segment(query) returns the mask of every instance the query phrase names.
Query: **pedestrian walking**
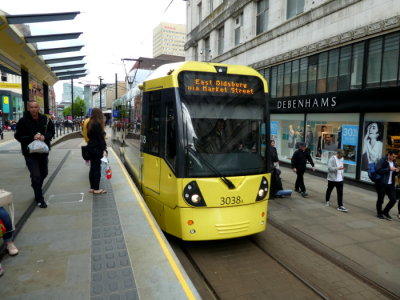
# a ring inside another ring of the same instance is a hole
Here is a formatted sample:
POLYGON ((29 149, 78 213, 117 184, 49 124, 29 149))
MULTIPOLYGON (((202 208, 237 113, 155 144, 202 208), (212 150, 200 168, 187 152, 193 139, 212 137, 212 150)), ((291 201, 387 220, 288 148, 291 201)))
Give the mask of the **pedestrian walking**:
POLYGON ((398 153, 396 150, 389 150, 387 156, 380 159, 376 165, 376 172, 381 176, 381 180, 375 183, 377 194, 377 200, 376 204, 377 216, 380 219, 393 220, 389 213, 391 209, 396 203, 395 178, 398 174, 400 170, 396 162, 396 160, 398 153), (382 209, 383 204, 385 195, 388 195, 389 201, 383 210, 382 209))
POLYGON ((331 193, 335 187, 336 188, 337 196, 337 203, 338 205, 337 210, 343 212, 349 212, 343 205, 343 196, 344 174, 343 151, 344 150, 338 149, 335 155, 330 158, 328 162, 328 176, 327 174, 328 186, 326 192, 326 196, 325 198, 326 202, 326 206, 330 206, 330 199, 331 193))
POLYGON ((15 137, 21 144, 21 149, 31 176, 31 185, 34 191, 35 200, 40 208, 46 208, 47 204, 44 200, 42 188, 43 183, 48 174, 48 153, 29 153, 28 145, 35 140, 39 140, 45 142, 50 150, 51 146, 50 143, 55 134, 54 125, 52 121, 47 117, 39 112, 40 108, 37 101, 28 101, 28 111, 24 113, 24 116, 17 122, 15 137))
POLYGON ((99 188, 100 183, 101 173, 101 158, 108 155, 107 150, 105 139, 105 123, 104 116, 100 108, 93 108, 91 117, 87 124, 88 149, 90 160, 90 169, 89 174, 90 188, 89 192, 91 192, 94 194, 103 194, 108 191, 99 188))
POLYGON ((295 184, 295 191, 300 193, 304 197, 308 196, 304 182, 304 175, 306 168, 307 160, 311 164, 313 172, 315 170, 314 163, 309 151, 306 147, 305 143, 301 142, 298 144, 299 148, 293 153, 291 161, 292 170, 296 173, 297 176, 295 184))

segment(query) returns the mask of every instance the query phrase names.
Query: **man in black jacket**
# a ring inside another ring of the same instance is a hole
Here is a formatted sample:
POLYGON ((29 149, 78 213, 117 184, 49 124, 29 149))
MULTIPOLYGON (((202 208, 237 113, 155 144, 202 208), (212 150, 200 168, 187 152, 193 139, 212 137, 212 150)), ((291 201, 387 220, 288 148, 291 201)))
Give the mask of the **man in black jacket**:
POLYGON ((380 182, 376 182, 375 185, 377 193, 377 204, 376 202, 377 217, 381 219, 393 220, 389 213, 390 209, 396 204, 395 179, 395 176, 399 173, 400 169, 397 165, 396 160, 398 152, 394 150, 389 150, 388 155, 384 157, 379 160, 376 166, 376 171, 382 178, 380 182), (382 206, 384 201, 385 193, 388 197, 389 201, 384 210, 382 212, 382 206))
POLYGON ((40 208, 46 208, 47 206, 44 200, 42 189, 43 182, 48 174, 48 153, 29 153, 28 145, 35 140, 45 141, 50 150, 50 142, 55 133, 53 122, 46 117, 46 116, 39 113, 40 108, 38 102, 34 101, 28 101, 28 112, 25 112, 23 117, 17 122, 15 137, 21 144, 21 149, 31 176, 31 184, 34 191, 36 202, 40 208))
POLYGON ((292 169, 297 175, 295 186, 295 191, 300 192, 303 197, 305 197, 309 194, 306 193, 306 188, 304 184, 304 178, 303 178, 306 168, 307 161, 310 162, 313 171, 315 171, 314 164, 314 163, 311 157, 310 152, 306 147, 305 143, 300 142, 302 143, 298 143, 299 149, 294 152, 292 156, 291 163, 292 169))

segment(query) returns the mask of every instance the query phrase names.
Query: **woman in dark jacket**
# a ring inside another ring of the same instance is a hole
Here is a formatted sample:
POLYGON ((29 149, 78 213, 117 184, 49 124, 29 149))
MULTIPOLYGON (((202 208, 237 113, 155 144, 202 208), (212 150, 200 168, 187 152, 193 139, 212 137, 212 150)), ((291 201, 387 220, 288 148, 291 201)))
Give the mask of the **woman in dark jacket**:
POLYGON ((105 133, 104 128, 105 124, 104 120, 104 116, 102 112, 99 108, 93 108, 91 117, 87 125, 87 135, 89 139, 88 146, 88 150, 90 158, 90 170, 89 174, 90 188, 89 192, 93 192, 95 194, 103 194, 107 191, 99 188, 101 175, 101 159, 103 156, 107 156, 107 148, 105 140, 105 133))

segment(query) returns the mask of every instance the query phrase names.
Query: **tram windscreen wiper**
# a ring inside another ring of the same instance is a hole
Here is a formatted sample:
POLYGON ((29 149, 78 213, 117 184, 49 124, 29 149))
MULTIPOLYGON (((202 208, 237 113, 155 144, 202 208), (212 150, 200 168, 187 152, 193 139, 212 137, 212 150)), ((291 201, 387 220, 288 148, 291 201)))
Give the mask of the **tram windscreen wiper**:
POLYGON ((235 185, 229 179, 224 176, 214 167, 204 158, 201 155, 198 151, 192 148, 192 145, 187 145, 189 146, 184 147, 191 153, 204 163, 204 165, 208 168, 214 173, 227 185, 229 189, 235 189, 235 185))

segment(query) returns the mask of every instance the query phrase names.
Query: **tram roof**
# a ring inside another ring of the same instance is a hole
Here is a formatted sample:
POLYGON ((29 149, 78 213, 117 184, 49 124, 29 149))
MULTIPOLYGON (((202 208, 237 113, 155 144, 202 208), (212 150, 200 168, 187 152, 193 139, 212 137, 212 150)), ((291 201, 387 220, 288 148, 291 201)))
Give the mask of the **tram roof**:
POLYGON ((227 64, 206 62, 190 61, 186 61, 184 62, 179 62, 175 63, 165 64, 156 69, 149 77, 144 80, 144 90, 154 90, 163 88, 176 87, 178 86, 177 78, 179 73, 183 71, 192 71, 203 72, 218 73, 216 67, 226 67, 227 69, 226 74, 237 74, 251 76, 256 76, 263 80, 265 84, 265 89, 267 89, 265 80, 259 72, 250 67, 242 65, 233 65, 227 64))

